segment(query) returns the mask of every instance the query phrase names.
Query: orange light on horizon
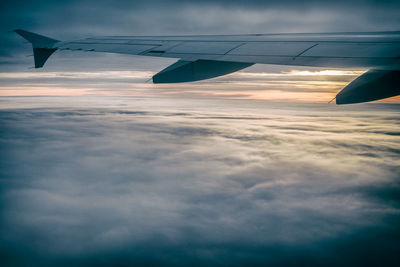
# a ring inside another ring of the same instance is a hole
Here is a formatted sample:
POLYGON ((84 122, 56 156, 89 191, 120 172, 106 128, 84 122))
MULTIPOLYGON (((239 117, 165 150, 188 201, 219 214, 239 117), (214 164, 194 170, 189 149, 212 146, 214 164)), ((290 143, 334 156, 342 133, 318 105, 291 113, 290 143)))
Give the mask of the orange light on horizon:
MULTIPOLYGON (((197 98, 253 99, 258 100, 329 102, 332 98, 356 76, 362 75, 365 71, 355 70, 336 70, 326 69, 313 71, 294 70, 276 73, 260 72, 237 72, 225 77, 195 83, 171 84, 154 84, 145 82, 155 73, 147 71, 110 71, 88 72, 20 72, 0 73, 0 80, 5 81, 4 85, 0 85, 0 96, 89 96, 93 95, 106 96, 166 97, 197 98)), ((400 103, 400 96, 382 100, 382 102, 400 103)))

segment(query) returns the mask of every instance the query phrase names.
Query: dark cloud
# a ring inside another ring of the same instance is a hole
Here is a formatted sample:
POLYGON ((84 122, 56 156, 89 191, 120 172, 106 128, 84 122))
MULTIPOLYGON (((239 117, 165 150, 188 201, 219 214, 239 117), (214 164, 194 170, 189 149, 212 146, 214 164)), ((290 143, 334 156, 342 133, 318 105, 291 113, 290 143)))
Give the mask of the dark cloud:
POLYGON ((1 182, 0 251, 6 265, 37 263, 41 265, 161 265, 216 265, 221 266, 277 264, 282 265, 359 265, 374 264, 395 265, 399 259, 399 174, 398 160, 400 148, 397 136, 385 133, 399 131, 398 105, 369 104, 338 109, 324 104, 299 104, 285 108, 289 103, 246 101, 198 100, 194 103, 185 100, 118 98, 37 98, 2 98, 0 117, 0 172, 1 182))
POLYGON ((340 30, 344 31, 361 30, 397 30, 399 25, 399 18, 395 15, 399 5, 398 1, 304 1, 212 1, 108 1, 101 0, 95 2, 91 1, 65 1, 61 2, 47 1, 26 1, 4 2, 2 12, 2 28, 11 27, 10 29, 28 27, 32 30, 44 31, 48 34, 56 34, 59 39, 99 34, 173 34, 212 33, 221 34, 228 33, 286 32, 297 31, 340 30))

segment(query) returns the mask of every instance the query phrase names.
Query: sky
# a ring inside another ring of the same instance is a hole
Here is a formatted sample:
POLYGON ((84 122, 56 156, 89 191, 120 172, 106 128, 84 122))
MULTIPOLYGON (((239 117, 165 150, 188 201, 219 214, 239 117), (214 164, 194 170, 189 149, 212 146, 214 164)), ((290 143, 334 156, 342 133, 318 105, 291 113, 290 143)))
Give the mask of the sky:
POLYGON ((400 259, 400 168, 400 106, 398 97, 372 103, 339 106, 326 103, 366 69, 333 69, 264 65, 258 64, 236 73, 206 81, 184 84, 156 85, 146 81, 155 74, 176 60, 111 54, 58 51, 51 56, 43 69, 34 69, 31 46, 11 30, 21 28, 61 40, 68 40, 101 35, 148 35, 223 34, 301 32, 395 31, 400 29, 400 2, 364 0, 346 1, 297 1, 291 0, 269 1, 105 1, 0 1, 0 266, 7 266, 189 266, 330 266, 362 266, 373 265, 396 266, 400 259))

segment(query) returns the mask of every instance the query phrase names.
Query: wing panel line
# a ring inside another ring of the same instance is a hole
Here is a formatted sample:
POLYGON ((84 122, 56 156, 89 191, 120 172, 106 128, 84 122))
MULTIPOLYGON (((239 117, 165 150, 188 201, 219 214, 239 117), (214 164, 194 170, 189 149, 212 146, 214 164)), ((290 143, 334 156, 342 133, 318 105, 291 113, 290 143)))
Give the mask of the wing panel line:
POLYGON ((299 57, 306 52, 311 49, 317 46, 318 44, 319 43, 315 44, 311 46, 308 48, 307 48, 301 52, 297 55, 293 57, 293 60, 297 58, 298 57, 299 57))

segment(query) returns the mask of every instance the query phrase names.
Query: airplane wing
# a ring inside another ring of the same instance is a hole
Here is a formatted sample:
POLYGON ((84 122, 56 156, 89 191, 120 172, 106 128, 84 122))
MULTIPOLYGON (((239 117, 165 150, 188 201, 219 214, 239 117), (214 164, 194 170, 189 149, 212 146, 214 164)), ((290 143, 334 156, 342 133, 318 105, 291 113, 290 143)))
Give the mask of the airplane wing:
POLYGON ((172 83, 196 81, 220 76, 240 70, 257 63, 266 64, 344 68, 365 68, 370 70, 352 82, 336 95, 336 104, 345 104, 366 102, 386 98, 400 94, 400 32, 354 33, 293 34, 262 34, 240 35, 210 35, 188 36, 116 36, 94 37, 71 41, 60 41, 23 30, 14 30, 20 35, 31 43, 34 51, 35 68, 41 68, 51 54, 58 50, 104 52, 156 57, 177 58, 178 61, 153 76, 153 83, 172 83))

